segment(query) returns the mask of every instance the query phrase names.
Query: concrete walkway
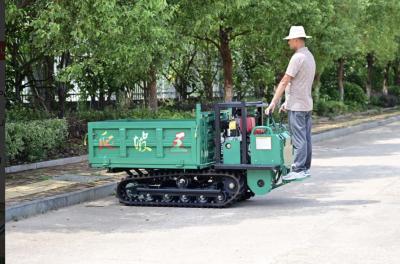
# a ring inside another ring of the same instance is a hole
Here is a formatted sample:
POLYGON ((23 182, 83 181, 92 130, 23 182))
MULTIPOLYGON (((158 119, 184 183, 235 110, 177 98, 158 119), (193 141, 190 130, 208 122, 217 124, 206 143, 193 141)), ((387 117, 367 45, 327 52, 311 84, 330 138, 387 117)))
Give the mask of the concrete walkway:
POLYGON ((78 162, 78 163, 26 171, 15 173, 7 174, 5 195, 7 207, 39 199, 86 189, 118 181, 127 174, 125 172, 115 173, 109 173, 104 169, 99 169, 89 168, 88 161, 78 162))
POLYGON ((7 262, 16 264, 75 263, 230 263, 341 263, 399 263, 400 256, 400 121, 380 128, 367 130, 344 137, 319 143, 314 146, 313 177, 307 181, 290 184, 276 190, 265 196, 252 199, 227 209, 201 209, 129 207, 119 205, 113 197, 66 208, 17 222, 8 222, 6 230, 6 246, 7 262))

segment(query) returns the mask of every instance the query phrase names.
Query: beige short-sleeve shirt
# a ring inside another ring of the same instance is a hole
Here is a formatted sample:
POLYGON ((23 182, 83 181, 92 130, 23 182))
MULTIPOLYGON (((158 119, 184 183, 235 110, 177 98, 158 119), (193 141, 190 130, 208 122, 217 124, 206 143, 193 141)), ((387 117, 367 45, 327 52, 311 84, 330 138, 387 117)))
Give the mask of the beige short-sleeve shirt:
POLYGON ((313 109, 312 90, 312 86, 315 74, 316 65, 314 58, 312 54, 306 46, 297 50, 293 55, 290 60, 289 64, 285 73, 293 77, 290 83, 286 89, 286 109, 293 111, 310 111, 313 109))

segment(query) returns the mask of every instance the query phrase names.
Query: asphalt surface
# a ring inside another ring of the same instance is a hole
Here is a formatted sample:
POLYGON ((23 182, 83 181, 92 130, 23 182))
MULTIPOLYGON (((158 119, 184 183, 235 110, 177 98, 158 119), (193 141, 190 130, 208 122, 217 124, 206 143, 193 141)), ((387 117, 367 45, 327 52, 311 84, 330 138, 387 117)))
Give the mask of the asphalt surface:
POLYGON ((6 223, 6 249, 7 263, 19 264, 108 263, 290 263, 399 263, 400 259, 400 121, 378 128, 364 131, 314 145, 312 177, 306 181, 289 184, 275 190, 265 196, 256 197, 227 209, 204 209, 129 207, 119 205, 114 197, 74 206, 16 222, 6 223))

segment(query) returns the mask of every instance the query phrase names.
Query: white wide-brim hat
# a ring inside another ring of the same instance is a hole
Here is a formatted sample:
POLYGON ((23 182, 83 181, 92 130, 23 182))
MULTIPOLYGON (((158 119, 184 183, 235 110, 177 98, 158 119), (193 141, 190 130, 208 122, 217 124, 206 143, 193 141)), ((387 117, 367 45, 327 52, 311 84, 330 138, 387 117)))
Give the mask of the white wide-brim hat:
POLYGON ((303 27, 304 26, 291 26, 290 31, 288 36, 283 39, 286 40, 298 38, 311 38, 311 36, 307 36, 303 27))

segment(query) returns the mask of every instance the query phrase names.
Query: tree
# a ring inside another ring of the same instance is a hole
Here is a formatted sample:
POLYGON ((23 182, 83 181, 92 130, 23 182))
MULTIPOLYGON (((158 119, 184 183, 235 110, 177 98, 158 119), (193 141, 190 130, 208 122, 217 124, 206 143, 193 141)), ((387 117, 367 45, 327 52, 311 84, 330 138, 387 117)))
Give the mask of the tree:
POLYGON ((199 89, 200 98, 208 102, 214 97, 213 90, 213 86, 217 80, 216 81, 217 76, 220 72, 220 61, 218 58, 218 52, 213 44, 209 43, 210 42, 199 41, 198 46, 198 50, 197 55, 194 62, 195 75, 199 80, 202 85, 201 89, 199 89))
POLYGON ((104 104, 104 95, 110 90, 116 91, 115 86, 127 86, 134 79, 143 79, 148 82, 149 94, 149 107, 157 111, 157 72, 164 63, 166 56, 170 51, 168 20, 172 17, 173 9, 163 0, 140 1, 92 0, 85 0, 81 1, 56 1, 48 4, 46 9, 42 12, 40 17, 34 24, 36 31, 37 46, 57 57, 69 54, 71 59, 69 64, 59 70, 57 75, 60 81, 71 83, 76 80, 86 83, 91 83, 91 89, 86 85, 80 85, 87 88, 93 99, 98 93, 101 108, 104 104))
POLYGON ((196 82, 197 80, 195 72, 195 64, 196 56, 198 56, 198 47, 197 43, 191 43, 188 39, 184 44, 175 49, 175 52, 170 59, 170 61, 166 71, 164 75, 169 82, 173 85, 178 94, 178 99, 182 100, 186 100, 190 94, 196 91, 196 82), (192 88, 191 92, 188 91, 188 88, 192 88))
POLYGON ((360 38, 359 29, 356 24, 360 20, 362 12, 361 4, 360 0, 333 0, 334 9, 334 13, 332 17, 331 24, 335 25, 335 29, 332 33, 336 40, 332 48, 333 60, 337 62, 337 80, 340 100, 344 101, 344 86, 345 64, 346 58, 360 52, 357 48, 360 44, 360 38))
POLYGON ((52 71, 52 67, 50 67, 51 57, 47 56, 40 50, 31 44, 32 35, 34 32, 34 27, 32 27, 32 23, 39 15, 46 2, 44 1, 11 1, 6 1, 6 9, 7 13, 6 18, 6 64, 7 62, 6 86, 8 97, 8 104, 18 104, 22 103, 22 91, 29 86, 33 94, 33 104, 46 110, 51 110, 49 103, 52 99, 50 93, 46 93, 53 86, 52 71))
POLYGON ((8 0, 7 5, 7 88, 9 105, 22 102, 21 94, 27 86, 32 93, 32 105, 50 111, 57 110, 60 117, 64 116, 68 93, 77 86, 84 96, 91 99, 91 106, 102 109, 115 94, 122 101, 125 93, 132 95, 138 86, 142 89, 146 106, 154 110, 158 109, 157 94, 158 82, 163 75, 175 88, 181 101, 196 94, 207 100, 213 96, 213 85, 224 86, 224 101, 249 97, 264 98, 270 96, 285 70, 292 53, 284 39, 292 25, 302 25, 313 38, 307 41, 307 45, 315 56, 317 67, 314 89, 315 100, 319 99, 321 83, 320 76, 329 68, 335 70, 340 101, 344 99, 344 80, 351 73, 357 73, 357 83, 366 74, 366 92, 369 96, 374 85, 382 80, 382 93, 386 94, 394 73, 395 79, 400 84, 399 27, 400 2, 396 0, 307 0, 302 1, 226 0, 133 0, 27 1, 8 0), (352 63, 362 55, 367 61, 366 71, 360 63, 352 63))
POLYGON ((56 1, 48 3, 45 8, 41 11, 40 16, 31 23, 35 29, 33 44, 45 54, 48 56, 52 56, 58 59, 56 78, 57 82, 57 91, 60 107, 59 116, 62 117, 65 111, 64 107, 67 93, 72 87, 72 82, 75 82, 83 88, 87 88, 89 93, 94 97, 99 89, 99 96, 102 102, 105 87, 103 74, 113 65, 113 62, 107 59, 105 55, 109 54, 113 36, 119 32, 115 1, 95 1, 88 0, 84 1, 56 1), (92 86, 86 84, 91 82, 92 86))
POLYGON ((222 64, 224 80, 224 97, 225 101, 232 101, 234 94, 233 72, 234 64, 232 46, 239 38, 261 30, 269 19, 267 10, 271 3, 264 1, 237 0, 233 1, 209 1, 211 0, 203 1, 179 0, 173 2, 179 5, 179 12, 176 19, 179 32, 186 36, 190 36, 196 39, 207 42, 215 46, 219 53, 222 64))
POLYGON ((395 58, 392 64, 392 66, 394 74, 394 81, 395 85, 396 85, 400 86, 400 36, 399 36, 396 38, 397 42, 397 50, 395 58))
MULTIPOLYGON (((361 30, 362 48, 362 53, 366 57, 367 65, 367 72, 366 89, 367 97, 370 98, 372 90, 372 75, 373 67, 377 59, 379 64, 384 66, 386 71, 391 59, 394 58, 397 46, 396 45, 396 34, 398 34, 398 26, 400 3, 396 0, 364 0, 363 4, 364 12, 361 20, 359 26, 361 30)), ((387 74, 385 74, 383 89, 383 93, 387 93, 387 74)))

